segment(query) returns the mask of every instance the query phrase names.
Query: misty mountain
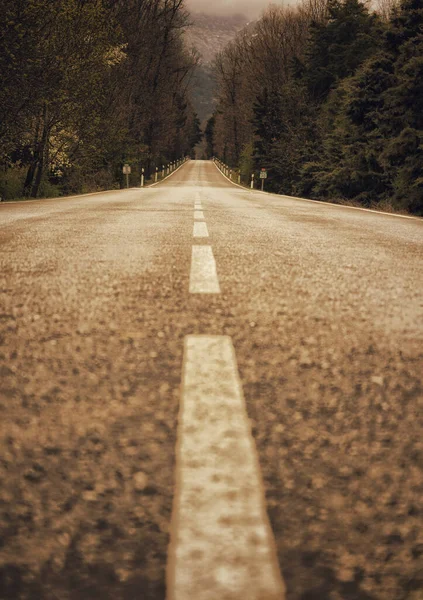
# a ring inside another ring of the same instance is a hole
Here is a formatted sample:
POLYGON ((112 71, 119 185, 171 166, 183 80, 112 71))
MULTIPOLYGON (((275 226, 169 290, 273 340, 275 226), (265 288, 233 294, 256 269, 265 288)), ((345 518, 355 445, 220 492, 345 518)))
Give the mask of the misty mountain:
POLYGON ((193 25, 189 27, 186 34, 189 45, 194 47, 201 54, 203 64, 210 64, 213 60, 216 54, 223 49, 248 22, 247 18, 242 15, 219 16, 201 13, 191 13, 193 25))
POLYGON ((213 3, 208 0, 186 0, 186 4, 190 12, 195 13, 204 13, 208 15, 219 15, 220 17, 230 15, 241 14, 246 16, 251 19, 257 18, 264 8, 269 4, 269 0, 213 0, 213 3))
POLYGON ((215 104, 215 83, 213 78, 212 67, 213 59, 236 35, 239 31, 247 25, 248 21, 246 17, 242 15, 219 16, 201 13, 191 13, 193 24, 186 32, 187 41, 188 45, 195 48, 201 56, 201 64, 196 70, 193 82, 193 98, 195 110, 203 124, 212 114, 215 104))

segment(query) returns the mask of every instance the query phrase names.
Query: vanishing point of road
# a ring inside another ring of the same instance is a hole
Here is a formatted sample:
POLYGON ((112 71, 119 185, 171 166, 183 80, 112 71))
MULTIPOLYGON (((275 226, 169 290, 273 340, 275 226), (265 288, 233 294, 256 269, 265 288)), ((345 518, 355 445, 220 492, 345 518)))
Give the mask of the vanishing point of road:
POLYGON ((60 199, 2 204, 0 215, 0 600, 284 600, 421 600, 423 596, 423 220, 254 192, 232 185, 211 162, 189 161, 159 186, 60 199))

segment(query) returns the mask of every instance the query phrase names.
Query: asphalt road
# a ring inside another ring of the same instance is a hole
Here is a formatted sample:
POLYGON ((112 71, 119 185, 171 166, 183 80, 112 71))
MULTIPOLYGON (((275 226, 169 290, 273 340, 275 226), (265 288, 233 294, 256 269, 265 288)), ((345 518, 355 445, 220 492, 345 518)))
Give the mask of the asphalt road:
POLYGON ((288 600, 423 600, 423 221, 245 191, 230 184, 211 163, 190 161, 160 186, 80 197, 0 205, 0 599, 85 600, 163 600, 174 487, 176 433, 185 337, 197 334, 231 336, 248 413, 252 423, 266 495, 266 503, 288 600), (189 294, 192 245, 212 245, 221 294, 189 294), (194 201, 200 198, 210 238, 193 239, 194 201))

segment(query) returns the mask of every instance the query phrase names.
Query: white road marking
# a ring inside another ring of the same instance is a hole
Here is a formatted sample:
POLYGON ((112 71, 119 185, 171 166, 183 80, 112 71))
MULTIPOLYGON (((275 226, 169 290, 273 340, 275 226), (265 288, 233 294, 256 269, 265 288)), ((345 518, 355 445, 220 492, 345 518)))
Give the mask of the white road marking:
POLYGON ((202 206, 201 203, 195 203, 194 208, 197 210, 202 210, 202 206))
POLYGON ((226 336, 187 336, 185 340, 183 387, 179 418, 176 474, 177 478, 168 566, 168 600, 284 600, 285 588, 277 563, 275 544, 266 513, 263 487, 258 460, 238 373, 235 354, 231 339, 226 336))
POLYGON ((208 237, 209 237, 209 235, 207 225, 205 222, 195 222, 194 225, 193 233, 193 237, 201 238, 208 237))
POLYGON ((216 264, 211 246, 201 245, 194 245, 192 248, 192 254, 189 289, 190 293, 220 293, 220 288, 216 268, 216 264))
POLYGON ((197 220, 203 220, 205 219, 204 214, 203 212, 198 210, 194 210, 194 219, 197 220))

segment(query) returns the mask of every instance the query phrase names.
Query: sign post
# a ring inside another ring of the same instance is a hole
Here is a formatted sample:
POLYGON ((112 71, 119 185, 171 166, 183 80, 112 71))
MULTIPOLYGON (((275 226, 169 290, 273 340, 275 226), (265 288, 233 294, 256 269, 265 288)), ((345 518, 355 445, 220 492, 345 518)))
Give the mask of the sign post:
POLYGON ((129 174, 131 173, 131 169, 130 165, 126 164, 123 167, 123 174, 127 175, 126 176, 126 187, 129 188, 129 174))
POLYGON ((267 179, 267 172, 266 168, 262 168, 260 172, 261 186, 261 191, 264 191, 264 180, 267 179))

